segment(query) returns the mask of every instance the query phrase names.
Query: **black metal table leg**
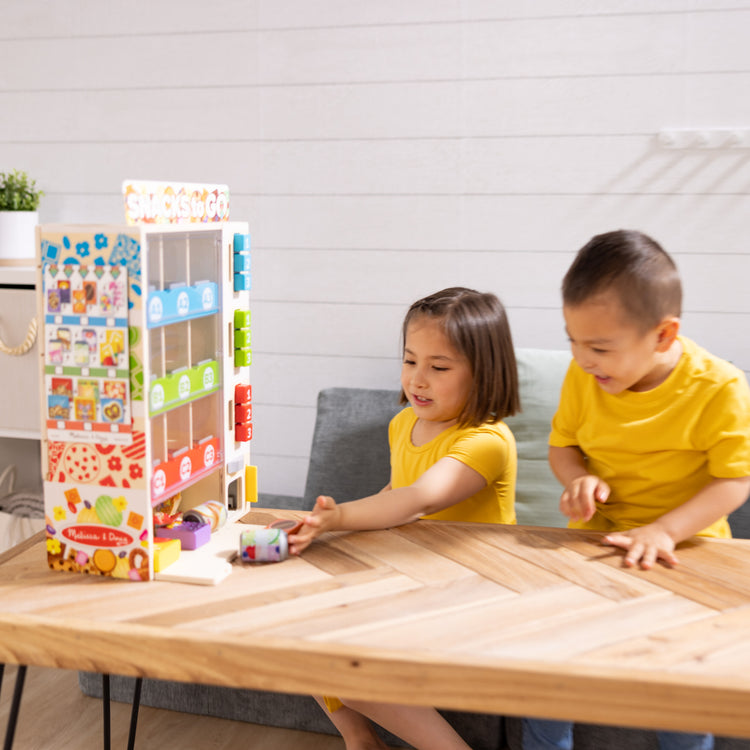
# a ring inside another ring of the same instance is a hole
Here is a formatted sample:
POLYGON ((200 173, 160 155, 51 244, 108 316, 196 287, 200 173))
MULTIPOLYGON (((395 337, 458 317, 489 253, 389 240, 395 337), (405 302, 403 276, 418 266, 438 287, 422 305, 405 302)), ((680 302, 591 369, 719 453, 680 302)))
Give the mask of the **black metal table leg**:
POLYGON ((111 727, 110 716, 110 676, 103 673, 102 678, 103 696, 102 694, 103 714, 103 750, 110 750, 111 727))
MULTIPOLYGON (((3 750, 12 750, 15 733, 27 669, 26 665, 19 665, 16 678, 16 682, 7 726, 3 750)), ((111 740, 110 678, 109 674, 102 674, 103 732, 103 750, 110 750, 111 740)), ((128 742, 128 750, 134 750, 138 716, 142 686, 142 677, 135 680, 135 685, 128 742)), ((2 687, 5 664, 0 662, 0 690, 2 687)))
POLYGON ((19 665, 17 674, 15 687, 6 732, 4 746, 4 750, 11 750, 13 743, 18 716, 20 705, 27 669, 26 665, 19 665))
POLYGON ((142 677, 137 677, 135 683, 134 693, 131 714, 131 719, 129 736, 128 741, 128 750, 134 750, 135 744, 135 740, 142 684, 142 677))

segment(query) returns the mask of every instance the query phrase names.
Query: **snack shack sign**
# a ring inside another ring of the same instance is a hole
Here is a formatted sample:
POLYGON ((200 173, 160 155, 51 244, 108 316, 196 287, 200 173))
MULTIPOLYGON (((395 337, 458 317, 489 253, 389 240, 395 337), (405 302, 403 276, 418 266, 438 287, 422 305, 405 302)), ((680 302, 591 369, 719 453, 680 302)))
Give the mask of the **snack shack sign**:
POLYGON ((123 184, 126 220, 128 224, 178 224, 224 222, 229 220, 229 186, 188 183, 175 183, 126 180, 123 184))

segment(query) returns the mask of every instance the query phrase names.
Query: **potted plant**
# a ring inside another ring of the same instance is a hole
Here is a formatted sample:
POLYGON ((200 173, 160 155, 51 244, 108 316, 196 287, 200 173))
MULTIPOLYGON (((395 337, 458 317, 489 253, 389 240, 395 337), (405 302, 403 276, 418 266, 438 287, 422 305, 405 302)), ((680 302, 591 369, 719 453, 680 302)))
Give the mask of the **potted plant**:
POLYGON ((0 172, 0 264, 29 265, 35 257, 35 228, 38 223, 38 212, 39 202, 43 192, 36 187, 36 183, 23 171, 13 170, 9 172, 0 172))

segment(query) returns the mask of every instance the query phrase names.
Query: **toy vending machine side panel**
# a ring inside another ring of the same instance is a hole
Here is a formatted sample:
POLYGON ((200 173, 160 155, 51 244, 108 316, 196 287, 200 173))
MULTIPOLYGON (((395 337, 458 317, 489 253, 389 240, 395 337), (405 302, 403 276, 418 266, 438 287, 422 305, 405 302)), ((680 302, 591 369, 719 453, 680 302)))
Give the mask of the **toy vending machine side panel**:
POLYGON ((226 469, 225 473, 228 505, 244 511, 248 502, 255 502, 257 498, 257 484, 255 467, 251 467, 252 406, 251 365, 252 361, 251 308, 252 273, 251 268, 251 239, 247 222, 231 222, 224 225, 222 261, 222 325, 225 332, 225 363, 224 372, 226 469))
POLYGON ((37 229, 38 291, 42 450, 48 565, 53 569, 141 581, 153 578, 152 544, 153 530, 146 486, 141 327, 141 271, 140 240, 137 227, 44 225, 37 229))

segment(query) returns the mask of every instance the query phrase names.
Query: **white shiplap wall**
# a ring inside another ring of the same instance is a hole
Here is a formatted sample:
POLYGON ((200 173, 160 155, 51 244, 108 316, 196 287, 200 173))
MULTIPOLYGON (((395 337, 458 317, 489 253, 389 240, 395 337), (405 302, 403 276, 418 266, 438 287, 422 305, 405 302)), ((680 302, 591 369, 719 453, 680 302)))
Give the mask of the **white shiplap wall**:
POLYGON ((3 0, 0 30, 0 169, 28 169, 45 191, 41 221, 122 222, 120 183, 125 177, 229 183, 233 217, 250 221, 254 240, 254 455, 263 492, 302 494, 317 391, 326 385, 397 387, 399 321, 411 300, 447 285, 462 284, 497 292, 508 306, 517 346, 564 348, 557 287, 574 252, 595 233, 621 227, 641 228, 660 240, 681 266, 686 290, 684 332, 750 371, 746 330, 750 317, 748 228, 750 213, 750 148, 667 150, 654 137, 662 127, 750 127, 750 3, 730 0, 271 0, 137 0, 120 4, 85 1, 3 0))

